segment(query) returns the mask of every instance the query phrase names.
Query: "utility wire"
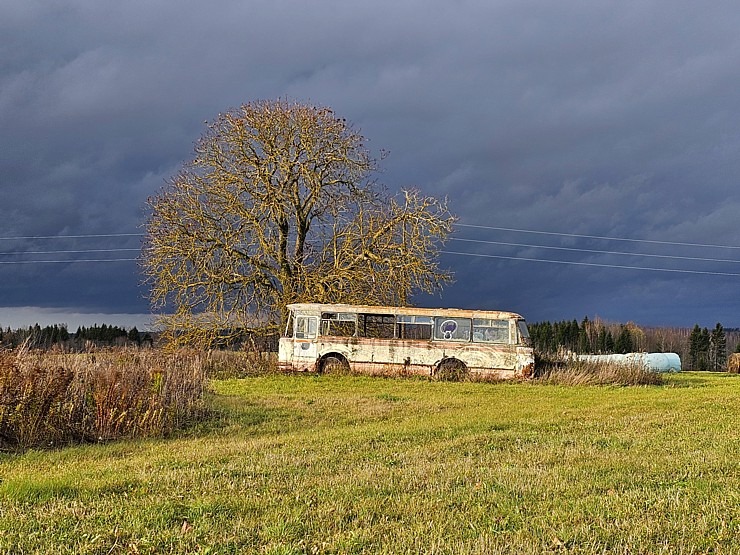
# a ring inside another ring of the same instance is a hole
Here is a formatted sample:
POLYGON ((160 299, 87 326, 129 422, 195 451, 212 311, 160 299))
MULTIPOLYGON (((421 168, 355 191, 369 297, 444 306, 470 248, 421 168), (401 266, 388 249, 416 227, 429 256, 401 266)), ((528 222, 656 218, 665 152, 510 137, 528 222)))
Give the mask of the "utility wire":
MULTIPOLYGON (((606 236, 544 231, 527 229, 492 226, 473 224, 455 223, 455 227, 461 227, 499 231, 569 237, 631 242, 683 246, 689 246, 713 248, 717 248, 740 249, 740 246, 685 242, 681 242, 606 236)), ((111 233, 109 234, 87 234, 65 235, 30 236, 1 236, 0 240, 22 240, 45 239, 90 238, 135 237, 142 237, 146 235, 145 233, 111 233)))
POLYGON ((0 240, 22 240, 45 239, 56 239, 79 238, 100 238, 123 237, 144 236, 144 233, 115 233, 113 234, 90 234, 68 235, 33 236, 10 236, 0 237, 0 240))
POLYGON ((670 259, 715 262, 740 263, 740 260, 698 257, 641 253, 636 253, 620 251, 611 251, 581 248, 552 246, 531 244, 508 242, 484 240, 451 237, 450 240, 464 242, 521 247, 545 249, 600 254, 631 256, 637 256, 670 259))
POLYGON ((694 270, 672 269, 608 264, 542 259, 525 257, 521 257, 473 253, 450 251, 439 251, 439 253, 446 254, 479 257, 539 262, 568 265, 575 265, 597 267, 652 271, 694 274, 714 275, 740 277, 740 273, 718 272, 694 270))
POLYGON ((595 239, 606 240, 631 242, 683 246, 706 247, 713 248, 740 249, 740 246, 680 242, 630 238, 602 236, 568 233, 555 232, 532 230, 469 224, 454 223, 455 226, 462 227, 491 230, 524 233, 566 237, 571 237, 595 239))
MULTIPOLYGON (((639 256, 668 259, 714 262, 740 263, 738 260, 672 255, 664 255, 565 247, 450 237, 451 240, 464 242, 556 250, 565 251, 627 256, 639 256)), ((583 238, 653 244, 715 248, 740 249, 740 246, 664 241, 555 232, 513 228, 455 223, 459 227, 565 237, 583 238)), ((740 276, 738 273, 675 269, 557 260, 452 251, 440 251, 440 253, 464 256, 470 256, 560 264, 653 271, 711 275, 740 276)), ((0 240, 28 239, 63 239, 106 238, 144 236, 144 233, 113 233, 109 234, 85 234, 69 235, 0 237, 0 240)), ((138 251, 138 248, 114 248, 104 249, 52 250, 40 251, 0 252, 0 255, 61 254, 138 251)), ((69 263, 86 262, 90 263, 103 262, 124 262, 137 261, 137 258, 113 258, 107 259, 32 260, 12 261, 0 261, 0 264, 69 263)))
POLYGON ((73 250, 58 250, 36 251, 30 251, 0 252, 0 256, 24 255, 47 254, 60 254, 83 253, 115 252, 134 251, 139 251, 142 249, 134 248, 114 248, 112 249, 95 249, 73 250))
POLYGON ((73 264, 77 262, 136 262, 139 258, 99 258, 95 259, 83 258, 84 259, 76 258, 77 259, 61 260, 0 260, 0 264, 73 264))
POLYGON ((139 259, 133 258, 113 258, 111 259, 79 259, 57 260, 34 260, 12 261, 0 261, 0 264, 6 265, 15 264, 32 264, 55 263, 69 263, 92 262, 96 263, 99 262, 121 262, 136 261, 139 259))

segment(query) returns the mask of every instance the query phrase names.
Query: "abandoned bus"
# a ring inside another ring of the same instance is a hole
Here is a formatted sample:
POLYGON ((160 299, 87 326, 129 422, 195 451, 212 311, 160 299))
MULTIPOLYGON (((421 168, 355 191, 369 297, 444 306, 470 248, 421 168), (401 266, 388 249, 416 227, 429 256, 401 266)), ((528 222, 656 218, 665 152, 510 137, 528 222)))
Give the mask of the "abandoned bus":
POLYGON ((279 367, 284 370, 327 372, 337 366, 355 372, 375 374, 399 373, 438 376, 470 374, 495 378, 529 377, 534 369, 534 356, 525 322, 520 315, 510 312, 455 309, 443 309, 299 303, 288 305, 289 317, 284 336, 279 340, 279 367))

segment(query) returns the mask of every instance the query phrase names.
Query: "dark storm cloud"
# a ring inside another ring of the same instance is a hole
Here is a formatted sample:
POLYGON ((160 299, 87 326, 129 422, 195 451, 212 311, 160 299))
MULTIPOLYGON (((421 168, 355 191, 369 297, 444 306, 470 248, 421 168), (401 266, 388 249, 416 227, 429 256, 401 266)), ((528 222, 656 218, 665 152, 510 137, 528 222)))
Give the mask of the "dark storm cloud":
MULTIPOLYGON (((740 9, 731 3, 649 2, 339 2, 70 2, 54 7, 42 2, 5 1, 0 9, 0 237, 139 232, 145 200, 188 158, 205 121, 223 110, 254 99, 282 97, 328 105, 358 125, 374 150, 389 149, 381 179, 392 188, 415 185, 434 195, 446 195, 462 223, 531 230, 680 242, 740 245, 735 195, 740 143, 740 9)), ((733 294, 737 277, 655 272, 454 255, 443 258, 457 272, 457 283, 434 303, 519 309, 531 319, 599 316, 655 323, 738 325, 733 294)), ((0 305, 58 307, 72 311, 146 312, 134 262, 0 265, 0 305)), ((740 274, 738 265, 682 260, 659 259, 452 241, 450 251, 610 265, 649 266, 740 274)), ((459 238, 537 245, 719 258, 740 257, 739 251, 655 244, 618 244, 602 240, 461 228, 459 238)), ((0 250, 131 248, 137 237, 59 241, 0 241, 0 250)), ((115 252, 110 257, 130 257, 130 252, 115 252)))

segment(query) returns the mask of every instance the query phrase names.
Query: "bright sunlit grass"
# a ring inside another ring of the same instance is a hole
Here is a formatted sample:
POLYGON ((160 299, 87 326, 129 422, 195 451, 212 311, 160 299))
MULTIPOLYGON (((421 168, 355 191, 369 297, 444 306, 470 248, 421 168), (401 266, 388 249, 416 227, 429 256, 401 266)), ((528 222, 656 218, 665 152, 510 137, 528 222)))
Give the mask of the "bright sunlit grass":
POLYGON ((689 373, 669 377, 665 385, 630 387, 559 386, 525 383, 452 383, 355 377, 271 376, 213 382, 214 417, 174 439, 130 441, 0 457, 0 548, 6 552, 115 553, 638 553, 740 553, 740 434, 737 423, 740 404, 740 379, 736 376, 689 373))

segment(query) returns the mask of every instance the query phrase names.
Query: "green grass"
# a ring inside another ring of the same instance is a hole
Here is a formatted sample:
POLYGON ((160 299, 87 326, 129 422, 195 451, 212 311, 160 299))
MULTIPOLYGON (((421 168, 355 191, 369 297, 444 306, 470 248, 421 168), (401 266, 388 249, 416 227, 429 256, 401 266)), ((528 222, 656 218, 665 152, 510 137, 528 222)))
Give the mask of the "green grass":
POLYGON ((148 439, 0 456, 0 553, 504 553, 740 553, 740 377, 723 374, 687 373, 669 377, 664 385, 632 387, 557 386, 526 383, 453 383, 338 376, 269 376, 214 382, 210 402, 215 409, 213 418, 169 440, 148 439))

